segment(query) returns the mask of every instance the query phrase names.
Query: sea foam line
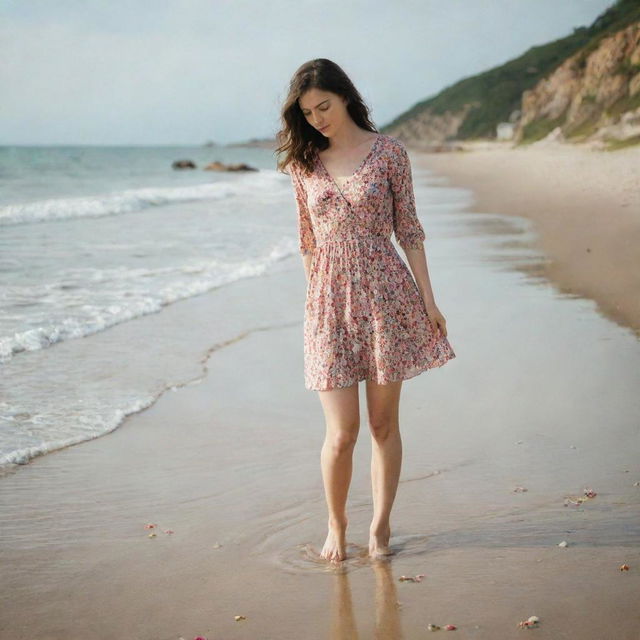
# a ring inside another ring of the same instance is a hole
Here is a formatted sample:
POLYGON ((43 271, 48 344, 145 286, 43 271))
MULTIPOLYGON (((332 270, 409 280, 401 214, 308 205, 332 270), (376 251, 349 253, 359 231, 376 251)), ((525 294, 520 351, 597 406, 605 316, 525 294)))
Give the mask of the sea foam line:
POLYGON ((0 226, 4 226, 70 219, 71 218, 89 218, 122 214, 139 211, 152 207, 199 200, 222 199, 235 195, 242 190, 241 184, 222 182, 217 183, 197 185, 185 187, 160 187, 133 189, 107 194, 70 198, 50 199, 31 202, 7 205, 0 207, 0 226))
POLYGON ((90 317, 80 318, 67 317, 39 327, 18 332, 11 336, 0 336, 0 364, 6 364, 17 354, 46 348, 60 341, 87 336, 104 330, 117 324, 149 314, 161 311, 163 307, 183 299, 204 293, 214 288, 232 283, 244 278, 260 276, 274 263, 296 253, 296 245, 293 238, 288 237, 281 240, 263 258, 237 263, 227 263, 217 260, 211 260, 195 265, 184 265, 182 271, 186 274, 197 274, 197 279, 189 278, 177 278, 169 284, 158 291, 141 293, 137 299, 120 299, 118 303, 94 309, 90 317))

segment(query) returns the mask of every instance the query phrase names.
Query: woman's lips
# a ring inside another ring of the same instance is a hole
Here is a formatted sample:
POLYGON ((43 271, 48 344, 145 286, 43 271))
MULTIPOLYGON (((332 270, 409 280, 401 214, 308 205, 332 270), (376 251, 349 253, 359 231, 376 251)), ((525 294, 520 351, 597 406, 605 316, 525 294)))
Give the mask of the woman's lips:
POLYGON ((324 131, 330 126, 328 125, 324 126, 324 127, 319 129, 319 131, 324 131))

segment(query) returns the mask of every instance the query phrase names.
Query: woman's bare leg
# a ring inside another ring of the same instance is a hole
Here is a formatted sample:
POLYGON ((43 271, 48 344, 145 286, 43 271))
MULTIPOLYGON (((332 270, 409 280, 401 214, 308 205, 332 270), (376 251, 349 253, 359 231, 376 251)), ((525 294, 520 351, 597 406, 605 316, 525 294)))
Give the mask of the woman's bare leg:
POLYGON ((390 536, 390 515, 397 490, 402 462, 402 444, 399 427, 399 404, 402 381, 393 382, 385 385, 379 385, 367 379, 367 400, 370 430, 372 435, 372 453, 371 466, 373 505, 373 518, 370 526, 369 553, 373 558, 379 555, 388 555, 392 553, 388 547, 390 536))
POLYGON ((346 511, 346 502, 352 474, 352 461, 353 451, 357 438, 360 424, 359 411, 358 384, 356 383, 349 387, 318 392, 324 410, 326 425, 326 436, 321 452, 321 466, 329 517, 328 522, 328 535, 320 556, 328 560, 340 561, 346 559, 346 530, 348 522, 346 511))

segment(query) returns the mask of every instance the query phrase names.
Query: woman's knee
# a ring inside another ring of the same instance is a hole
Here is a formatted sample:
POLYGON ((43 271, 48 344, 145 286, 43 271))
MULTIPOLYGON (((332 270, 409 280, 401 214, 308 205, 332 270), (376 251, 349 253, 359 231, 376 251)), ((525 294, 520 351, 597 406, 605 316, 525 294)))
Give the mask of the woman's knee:
POLYGON ((352 451, 357 441, 359 428, 359 424, 354 424, 346 428, 336 428, 328 429, 326 438, 332 450, 336 454, 340 454, 346 452, 352 451))
POLYGON ((320 398, 324 409, 326 426, 326 440, 336 454, 352 450, 357 438, 360 422, 358 384, 356 383, 349 387, 320 392, 320 398))
POLYGON ((384 441, 391 435, 399 430, 399 425, 397 417, 394 412, 380 412, 369 416, 369 426, 372 437, 378 441, 384 441))
POLYGON ((399 431, 399 405, 402 386, 402 380, 395 382, 379 385, 372 381, 367 381, 367 398, 369 425, 372 436, 379 441, 384 441, 395 431, 399 431))

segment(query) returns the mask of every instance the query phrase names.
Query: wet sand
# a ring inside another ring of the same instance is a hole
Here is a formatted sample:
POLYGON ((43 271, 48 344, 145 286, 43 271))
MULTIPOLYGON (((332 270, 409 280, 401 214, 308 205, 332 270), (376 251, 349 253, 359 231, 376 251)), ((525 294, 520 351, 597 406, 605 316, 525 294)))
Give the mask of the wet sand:
MULTIPOLYGON (((369 469, 370 446, 363 384, 360 390, 362 420, 349 499, 348 558, 339 571, 316 559, 326 534, 326 511, 319 461, 325 426, 317 394, 304 389, 302 379, 302 319, 305 284, 300 258, 292 255, 270 276, 245 280, 165 308, 202 356, 202 376, 170 392, 107 436, 36 459, 0 481, 1 637, 63 639, 283 638, 355 638, 409 639, 425 637, 427 624, 457 625, 456 638, 519 638, 518 622, 536 614, 541 638, 637 639, 640 620, 640 485, 637 436, 640 345, 633 332, 606 319, 589 300, 562 296, 548 283, 524 276, 516 267, 544 260, 526 249, 531 235, 522 219, 458 211, 457 193, 445 190, 417 193, 420 208, 441 199, 423 219, 428 235, 426 247, 436 299, 445 316, 457 359, 404 383, 402 395, 403 470, 391 522, 394 555, 389 563, 370 563, 365 555, 371 508, 369 469), (582 496, 586 487, 598 494, 582 503, 565 505, 566 496, 582 496), (249 328, 218 335, 218 326, 240 326, 240 317, 249 328), (426 574, 422 582, 399 581, 399 577, 426 574)), ((138 335, 152 333, 154 317, 146 316, 111 329, 138 335)), ((414 168, 418 188, 430 178, 414 168)))
POLYGON ((543 265, 543 274, 563 292, 587 297, 596 301, 601 311, 620 324, 630 327, 640 336, 640 145, 608 153, 580 145, 544 144, 512 149, 510 143, 467 143, 465 151, 449 153, 422 153, 415 156, 421 165, 446 178, 450 184, 471 189, 475 199, 469 210, 521 216, 533 220, 538 233, 537 246, 551 259, 543 265))

